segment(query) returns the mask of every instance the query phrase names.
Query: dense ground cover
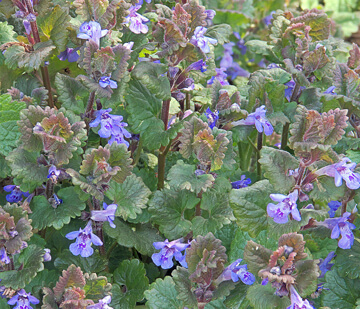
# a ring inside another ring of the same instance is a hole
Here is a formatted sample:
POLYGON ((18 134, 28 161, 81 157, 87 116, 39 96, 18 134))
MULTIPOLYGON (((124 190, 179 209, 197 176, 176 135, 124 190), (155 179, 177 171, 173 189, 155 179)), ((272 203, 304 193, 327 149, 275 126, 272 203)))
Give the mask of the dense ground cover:
POLYGON ((357 1, 300 1, 186 1, 74 0, 0 0, 0 206, 0 308, 173 308, 334 308, 360 308, 360 256, 358 202, 360 198, 360 176, 356 167, 360 160, 360 48, 343 39, 357 32, 359 21, 357 1))

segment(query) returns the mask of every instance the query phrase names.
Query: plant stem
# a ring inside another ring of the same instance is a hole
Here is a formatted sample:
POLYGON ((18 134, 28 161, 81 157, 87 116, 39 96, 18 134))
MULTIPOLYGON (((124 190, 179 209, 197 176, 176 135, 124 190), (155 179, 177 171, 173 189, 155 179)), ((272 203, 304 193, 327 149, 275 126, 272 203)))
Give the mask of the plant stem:
POLYGON ((171 140, 167 147, 164 149, 163 145, 160 149, 158 157, 158 182, 157 189, 160 190, 164 188, 165 176, 165 175, 166 155, 170 149, 172 141, 173 140, 171 140))
POLYGON ((47 180, 46 187, 45 191, 46 197, 47 199, 51 198, 54 192, 54 184, 52 179, 51 178, 47 180))
MULTIPOLYGON (((103 226, 103 222, 95 221, 94 220, 95 229, 95 233, 101 240, 103 244, 100 247, 100 255, 102 256, 106 256, 106 252, 104 244, 103 226)), ((94 210, 101 210, 100 201, 94 197, 93 198, 93 204, 94 210)))
POLYGON ((164 124, 165 130, 167 130, 169 114, 170 103, 170 99, 166 100, 164 100, 162 105, 161 118, 163 120, 164 124))
POLYGON ((107 256, 106 254, 107 259, 109 259, 111 255, 111 254, 114 249, 118 244, 117 240, 116 242, 115 240, 112 245, 110 247, 107 252, 107 256))
POLYGON ((137 164, 138 164, 142 150, 143 144, 143 138, 140 136, 136 151, 136 153, 133 163, 134 168, 137 164))
POLYGON ((190 110, 191 106, 190 108, 190 101, 191 97, 190 93, 186 93, 186 106, 185 110, 190 110))
POLYGON ((263 139, 263 133, 258 132, 257 141, 257 173, 259 179, 261 179, 261 165, 259 161, 260 157, 260 150, 262 149, 263 139))

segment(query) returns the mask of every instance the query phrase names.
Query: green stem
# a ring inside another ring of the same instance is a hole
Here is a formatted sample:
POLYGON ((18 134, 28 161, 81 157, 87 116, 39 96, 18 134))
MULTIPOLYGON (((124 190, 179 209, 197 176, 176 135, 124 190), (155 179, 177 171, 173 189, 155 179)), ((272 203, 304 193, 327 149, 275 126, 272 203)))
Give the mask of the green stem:
POLYGON ((191 97, 190 93, 186 93, 186 106, 185 110, 190 110, 191 106, 190 108, 190 103, 191 97))
POLYGON ((112 252, 118 244, 117 240, 116 242, 115 240, 112 245, 110 247, 107 252, 107 255, 106 256, 109 261, 109 259, 110 257, 112 252))
POLYGON ((136 151, 136 153, 133 163, 134 168, 137 164, 138 164, 142 150, 143 144, 143 138, 140 136, 136 151))
POLYGON ((290 124, 288 121, 283 127, 282 135, 281 140, 281 149, 283 150, 285 149, 287 145, 289 129, 290 124))
POLYGON ((263 133, 258 132, 257 143, 257 174, 259 179, 261 179, 261 165, 259 161, 260 159, 260 150, 262 149, 263 139, 263 133))
POLYGON ((158 182, 157 189, 160 190, 164 188, 165 176, 165 170, 166 160, 166 156, 171 146, 172 140, 171 140, 167 147, 162 151, 163 147, 160 149, 158 157, 158 182))

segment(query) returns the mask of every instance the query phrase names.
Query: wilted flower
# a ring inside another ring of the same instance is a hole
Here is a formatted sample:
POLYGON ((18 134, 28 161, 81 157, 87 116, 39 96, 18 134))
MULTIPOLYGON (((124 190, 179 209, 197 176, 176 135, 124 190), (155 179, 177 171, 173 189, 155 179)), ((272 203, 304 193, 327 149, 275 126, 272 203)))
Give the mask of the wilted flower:
POLYGON ((134 6, 131 6, 129 10, 129 14, 126 18, 126 23, 130 23, 129 28, 132 32, 137 34, 144 33, 144 34, 148 32, 148 26, 143 23, 145 23, 149 21, 147 18, 137 13, 137 12, 141 7, 142 6, 138 4, 134 6))
POLYGON ((159 266, 164 269, 168 269, 173 266, 173 262, 172 258, 174 257, 182 266, 187 268, 187 264, 185 260, 185 256, 180 253, 185 250, 191 244, 181 243, 182 238, 169 242, 167 238, 164 242, 154 242, 153 245, 157 250, 161 249, 160 253, 155 253, 152 255, 152 259, 156 266, 159 266))
POLYGON ((204 53, 208 53, 210 52, 210 48, 209 44, 217 44, 217 40, 209 37, 204 36, 205 32, 206 34, 207 29, 206 27, 198 26, 195 30, 190 42, 191 43, 196 46, 200 48, 204 53))
POLYGON ((8 185, 3 187, 4 191, 8 192, 12 192, 10 194, 6 195, 6 200, 10 203, 16 203, 22 200, 23 196, 26 197, 30 196, 29 195, 29 192, 25 192, 21 191, 19 186, 12 185, 8 185))
POLYGON ((87 39, 87 40, 91 39, 95 42, 96 42, 99 47, 100 45, 100 38, 104 37, 108 32, 108 30, 107 29, 101 30, 101 27, 99 23, 95 21, 91 21, 89 22, 85 22, 81 25, 79 30, 80 32, 77 36, 78 38, 83 39, 87 39))
POLYGON ((110 88, 115 89, 118 87, 117 84, 117 82, 109 78, 111 77, 108 76, 101 76, 99 80, 99 85, 103 88, 107 88, 105 87, 110 86, 110 88))
POLYGON ((320 176, 322 175, 326 175, 334 178, 335 182, 335 186, 338 187, 342 185, 342 180, 344 179, 348 188, 354 190, 358 189, 360 186, 360 174, 352 172, 356 168, 356 163, 349 163, 352 161, 346 157, 340 161, 334 164, 326 166, 316 171, 316 175, 320 176))
POLYGON ((244 175, 242 175, 240 180, 233 182, 231 182, 232 188, 234 189, 238 189, 247 187, 251 184, 251 180, 250 178, 246 178, 246 176, 244 175))
POLYGON ((223 273, 222 276, 224 280, 230 280, 230 278, 233 282, 237 282, 240 279, 244 284, 248 285, 252 285, 255 281, 255 276, 251 273, 247 271, 247 264, 241 265, 240 264, 242 260, 243 259, 238 259, 226 268, 223 273))
POLYGON ((267 136, 272 134, 274 129, 270 122, 266 119, 266 110, 264 105, 263 105, 258 108, 252 113, 248 115, 248 116, 245 120, 243 119, 232 123, 234 126, 239 125, 255 125, 256 128, 258 132, 262 133, 264 131, 265 135, 267 135, 267 136))
POLYGON ((113 204, 107 205, 104 201, 103 203, 103 209, 105 210, 92 210, 91 213, 91 219, 95 221, 100 221, 105 222, 103 221, 108 221, 110 226, 113 228, 117 227, 116 226, 113 222, 115 219, 115 213, 117 209, 118 205, 117 204, 113 204))
POLYGON ((324 278, 326 272, 332 269, 331 268, 334 264, 329 262, 336 256, 334 251, 331 251, 328 255, 324 260, 320 259, 319 268, 321 272, 321 276, 320 274, 319 278, 324 278))
POLYGON ((346 212, 341 216, 343 217, 325 219, 325 221, 323 222, 318 223, 318 225, 322 225, 332 230, 331 234, 331 238, 333 239, 337 239, 341 236, 340 240, 338 242, 338 246, 343 249, 350 249, 353 244, 354 240, 354 236, 352 230, 356 228, 356 226, 348 221, 348 217, 349 218, 351 214, 350 212, 346 212))
POLYGON ((106 296, 102 299, 100 299, 98 303, 93 305, 88 306, 85 308, 90 309, 111 309, 113 308, 107 305, 111 303, 111 296, 109 295, 107 296, 106 296))
POLYGON ((291 305, 286 309, 313 309, 314 307, 310 305, 310 304, 307 299, 303 300, 292 285, 291 285, 290 289, 290 293, 291 305))
POLYGON ((288 215, 291 213, 294 220, 301 221, 301 216, 299 211, 297 208, 298 191, 296 189, 288 195, 278 194, 270 194, 270 198, 274 201, 279 203, 277 204, 269 203, 267 206, 267 214, 274 219, 274 222, 282 224, 288 222, 288 215))
POLYGON ((330 218, 334 218, 335 214, 335 213, 340 206, 341 206, 341 202, 337 201, 332 201, 328 203, 328 205, 330 209, 328 212, 330 217, 330 218))
POLYGON ((80 254, 83 257, 88 257, 92 255, 94 251, 92 247, 91 248, 92 243, 97 246, 99 246, 103 245, 103 243, 99 237, 92 233, 92 227, 91 222, 90 220, 84 229, 81 229, 80 227, 79 231, 77 231, 71 232, 64 236, 68 239, 72 240, 76 238, 76 242, 71 244, 69 249, 72 253, 72 254, 76 256, 80 254))
POLYGON ((51 260, 52 258, 50 253, 51 251, 50 249, 46 248, 44 250, 45 252, 43 256, 44 262, 52 261, 51 260))
POLYGON ((214 128, 216 124, 219 117, 218 115, 218 111, 212 112, 209 107, 208 107, 205 112, 205 114, 207 118, 209 126, 212 130, 214 128))
POLYGON ((10 259, 7 254, 5 247, 2 247, 0 250, 0 262, 5 264, 9 264, 10 263, 10 259))
POLYGON ((125 43, 122 45, 131 51, 134 44, 134 42, 132 41, 130 42, 125 43))
POLYGON ((10 305, 17 305, 12 309, 32 309, 30 303, 34 304, 38 304, 40 301, 29 293, 26 293, 24 289, 21 289, 21 290, 17 292, 17 294, 10 299, 7 303, 10 305))
POLYGON ((75 49, 71 48, 67 48, 57 56, 62 61, 68 60, 70 62, 76 62, 79 58, 79 54, 77 53, 78 49, 78 48, 75 49))

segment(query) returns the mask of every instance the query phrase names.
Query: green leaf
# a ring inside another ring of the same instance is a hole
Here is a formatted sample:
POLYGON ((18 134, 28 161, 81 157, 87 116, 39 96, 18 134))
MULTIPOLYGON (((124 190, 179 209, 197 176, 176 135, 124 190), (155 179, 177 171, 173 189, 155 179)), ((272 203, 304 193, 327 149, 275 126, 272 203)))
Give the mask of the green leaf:
POLYGON ((200 200, 196 196, 195 194, 186 190, 176 191, 165 189, 161 191, 156 191, 149 204, 149 211, 152 216, 151 217, 152 222, 159 225, 159 230, 169 239, 176 239, 186 235, 191 230, 192 224, 189 219, 186 218, 185 213, 186 209, 194 209, 200 200))
POLYGON ((142 209, 146 208, 146 205, 151 192, 144 183, 141 178, 137 176, 133 174, 128 176, 122 184, 116 183, 115 181, 111 181, 109 189, 106 192, 106 196, 115 202, 114 203, 118 205, 115 216, 121 216, 124 220, 131 219, 135 219, 137 215, 142 213, 142 209))
POLYGON ((205 235, 210 232, 214 233, 218 230, 224 225, 231 223, 231 221, 235 219, 233 215, 233 211, 229 205, 229 194, 231 190, 231 184, 227 179, 222 177, 218 177, 215 182, 214 187, 203 193, 201 202, 200 207, 202 211, 201 216, 195 216, 192 221, 193 231, 194 235, 205 235))
POLYGON ((360 279, 352 279, 345 277, 341 277, 336 266, 331 271, 327 272, 325 276, 325 283, 324 288, 322 294, 322 305, 327 306, 331 308, 352 309, 354 308, 358 298, 360 294, 360 279))
POLYGON ((173 279, 169 276, 167 276, 163 279, 158 278, 155 282, 151 284, 149 288, 144 294, 147 300, 146 305, 149 309, 170 309, 168 308, 177 309, 183 309, 184 305, 182 301, 177 299, 177 293, 173 279))
POLYGON ((276 291, 271 287, 270 283, 264 286, 256 283, 254 285, 250 286, 248 290, 247 297, 254 309, 266 309, 283 308, 287 308, 290 304, 289 298, 285 297, 281 298, 273 293, 276 291))
POLYGON ((7 176, 11 174, 11 170, 6 161, 4 156, 0 155, 0 178, 4 178, 9 177, 7 176))
POLYGON ((268 204, 272 201, 268 195, 275 191, 268 180, 261 180, 248 187, 239 189, 233 189, 230 194, 230 205, 233 209, 235 217, 239 226, 241 226, 241 229, 248 232, 251 237, 255 237, 263 230, 267 230, 267 214, 266 209, 268 204))
POLYGON ((296 276, 296 288, 299 293, 302 297, 306 297, 317 290, 318 286, 317 285, 317 278, 320 274, 318 264, 318 260, 307 260, 303 261, 296 262, 297 275, 296 276))
POLYGON ((42 15, 38 16, 41 17, 37 19, 37 24, 43 35, 49 39, 51 39, 54 44, 57 48, 59 52, 65 51, 68 38, 68 32, 67 27, 69 26, 69 22, 71 18, 69 12, 68 8, 65 6, 56 5, 46 16, 42 15))
POLYGON ((313 189, 309 194, 310 198, 317 201, 329 202, 333 200, 339 200, 343 198, 347 189, 345 184, 339 187, 335 187, 335 182, 333 177, 323 176, 318 178, 317 177, 317 181, 313 183, 314 187, 313 189))
POLYGON ((168 173, 167 177, 170 186, 181 190, 185 189, 197 194, 201 192, 206 192, 207 189, 212 186, 214 181, 215 181, 214 177, 210 174, 205 174, 198 176, 195 173, 195 165, 185 164, 182 160, 178 160, 176 164, 171 167, 168 173))
POLYGON ((114 281, 120 288, 115 288, 115 296, 114 293, 112 301, 115 305, 115 308, 134 308, 137 302, 141 301, 144 296, 144 292, 148 289, 149 283, 144 266, 137 258, 132 260, 126 260, 122 262, 119 266, 114 272, 114 281))
POLYGON ((264 146, 260 151, 261 157, 259 161, 264 171, 264 175, 269 181, 273 186, 276 191, 282 193, 288 193, 291 188, 295 185, 295 178, 291 175, 289 175, 289 170, 295 170, 299 165, 299 161, 286 151, 276 149, 264 146))
POLYGON ((242 284, 240 283, 235 286, 235 289, 233 289, 228 297, 226 297, 224 304, 225 304, 227 308, 239 309, 242 308, 248 308, 248 302, 246 298, 247 290, 248 292, 249 287, 248 285, 242 284))
POLYGON ((268 249, 263 246, 258 244, 251 240, 247 242, 247 243, 244 250, 244 259, 248 265, 249 271, 256 275, 258 274, 259 270, 267 268, 269 261, 270 258, 273 252, 273 251, 268 249))
POLYGON ((132 76, 144 84, 150 91, 154 95, 159 99, 166 100, 171 98, 170 85, 168 78, 165 76, 160 76, 167 72, 168 68, 163 64, 159 64, 152 62, 144 61, 138 63, 132 72, 132 76))
POLYGON ((7 156, 16 146, 18 138, 19 140, 20 134, 16 119, 0 123, 0 154, 7 156))
POLYGON ((32 200, 31 204, 31 208, 33 212, 30 216, 32 223, 33 227, 40 230, 46 227, 53 227, 58 230, 62 228, 66 224, 70 222, 71 218, 75 218, 81 215, 81 211, 85 209, 86 205, 78 196, 75 191, 74 187, 70 187, 61 189, 57 193, 58 197, 64 201, 54 209, 44 196, 35 196, 32 200))
POLYGON ((356 238, 351 248, 346 250, 339 248, 336 251, 336 264, 337 270, 340 276, 346 278, 352 279, 356 279, 360 277, 360 244, 356 238))
MULTIPOLYGON (((16 32, 13 31, 14 27, 13 26, 8 24, 8 22, 0 22, 0 45, 5 44, 3 43, 14 42, 16 39, 16 32)), ((2 12, 1 8, 0 11, 2 12)), ((11 6, 11 4, 8 5, 11 6)))
POLYGON ((0 110, 3 111, 13 111, 19 113, 21 110, 26 108, 26 103, 21 101, 13 101, 11 95, 9 94, 4 94, 0 96, 0 110))
POLYGON ((183 267, 178 267, 172 273, 172 275, 175 285, 176 290, 178 294, 177 298, 183 301, 185 305, 196 308, 198 304, 196 297, 192 290, 192 284, 189 277, 189 273, 187 269, 183 267))
POLYGON ((86 281, 84 288, 86 299, 90 299, 96 302, 108 295, 111 290, 112 285, 109 283, 107 277, 103 276, 99 276, 98 277, 96 273, 93 273, 89 274, 85 274, 84 277, 86 281))
POLYGON ((107 235, 117 240, 119 244, 125 247, 131 248, 133 247, 143 255, 150 255, 156 252, 153 246, 153 242, 163 241, 163 238, 159 234, 158 230, 154 228, 149 224, 138 224, 136 225, 128 224, 121 220, 115 217, 114 223, 116 226, 116 228, 111 228, 107 222, 104 223, 104 230, 107 235))
POLYGON ((208 36, 217 40, 218 42, 216 43, 222 45, 225 43, 229 42, 229 38, 232 33, 232 29, 230 25, 228 24, 216 24, 216 25, 209 27, 206 32, 206 36, 208 36))
POLYGON ((38 272, 43 270, 44 266, 43 261, 44 250, 36 245, 30 245, 22 251, 18 259, 16 265, 16 269, 22 265, 22 270, 17 270, 5 271, 0 273, 1 284, 6 287, 10 287, 14 289, 24 288, 26 284, 27 284, 36 276, 38 272))

